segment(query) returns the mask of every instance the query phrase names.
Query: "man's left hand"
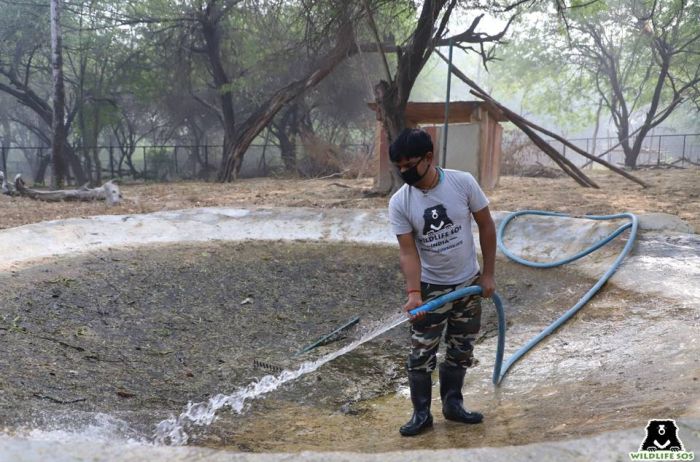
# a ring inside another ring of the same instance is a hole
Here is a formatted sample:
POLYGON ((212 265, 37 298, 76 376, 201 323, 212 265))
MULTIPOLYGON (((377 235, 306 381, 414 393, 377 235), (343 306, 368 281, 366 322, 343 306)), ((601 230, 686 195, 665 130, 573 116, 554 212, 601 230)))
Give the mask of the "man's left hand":
POLYGON ((479 281, 479 285, 481 286, 482 290, 482 298, 490 298, 495 291, 496 286, 495 285, 495 280, 493 276, 487 275, 482 275, 479 281))

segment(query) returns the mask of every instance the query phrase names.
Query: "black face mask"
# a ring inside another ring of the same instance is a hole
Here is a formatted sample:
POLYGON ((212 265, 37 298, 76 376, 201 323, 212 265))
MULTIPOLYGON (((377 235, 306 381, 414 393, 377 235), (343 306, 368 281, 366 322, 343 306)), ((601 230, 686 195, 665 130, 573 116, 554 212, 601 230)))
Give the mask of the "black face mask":
POLYGON ((410 186, 412 186, 421 181, 427 173, 429 169, 427 169, 422 175, 418 173, 418 166, 422 161, 422 160, 409 169, 399 173, 403 181, 410 186))

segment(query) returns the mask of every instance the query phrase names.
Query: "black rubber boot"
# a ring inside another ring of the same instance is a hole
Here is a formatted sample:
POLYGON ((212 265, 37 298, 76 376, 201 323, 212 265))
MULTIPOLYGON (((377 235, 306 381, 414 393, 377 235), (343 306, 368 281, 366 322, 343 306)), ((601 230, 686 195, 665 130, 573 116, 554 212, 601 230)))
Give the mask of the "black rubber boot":
POLYGON ((413 415, 410 421, 400 428, 401 435, 406 436, 414 436, 433 426, 433 419, 430 412, 432 383, 431 374, 427 372, 413 371, 409 371, 408 374, 411 397, 414 410, 413 415))
POLYGON ((477 424, 483 422, 483 414, 476 412, 472 412, 466 411, 463 407, 463 401, 462 388, 466 370, 461 368, 454 368, 441 364, 439 369, 440 385, 440 392, 443 405, 442 409, 444 417, 448 420, 469 424, 477 424))

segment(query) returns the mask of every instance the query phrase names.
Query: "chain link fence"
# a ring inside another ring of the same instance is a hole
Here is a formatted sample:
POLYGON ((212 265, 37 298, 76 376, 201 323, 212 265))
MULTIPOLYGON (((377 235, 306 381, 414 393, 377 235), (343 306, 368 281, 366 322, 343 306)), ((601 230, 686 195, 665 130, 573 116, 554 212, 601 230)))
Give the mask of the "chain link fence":
MULTIPOLYGON (((667 134, 647 136, 644 140, 635 167, 661 167, 700 168, 700 134, 695 133, 687 134, 667 134)), ((502 174, 517 174, 523 171, 535 170, 539 173, 558 172, 557 165, 523 133, 514 131, 503 137, 503 163, 502 174)), ((616 146, 620 141, 615 137, 569 139, 568 141, 583 150, 615 165, 624 166, 625 156, 621 146, 616 146)), ((557 140, 546 140, 550 145, 580 168, 593 169, 601 166, 586 158, 557 140)))
MULTIPOLYGON (((185 180, 197 180, 212 181, 216 179, 221 162, 223 149, 222 145, 161 145, 139 146, 126 156, 118 145, 109 145, 78 148, 75 153, 80 155, 82 166, 90 178, 105 181, 110 178, 162 182, 185 180)), ((50 159, 51 147, 23 146, 11 146, 0 149, 0 167, 10 181, 17 173, 32 181, 49 183, 52 177, 50 159)), ((340 147, 344 157, 338 162, 326 162, 304 152, 298 152, 296 156, 296 173, 306 176, 328 173, 328 169, 342 171, 342 163, 358 170, 357 175, 368 174, 373 146, 366 144, 348 144, 340 147)), ((278 147, 273 145, 253 144, 245 153, 239 177, 257 177, 280 173, 287 170, 278 147)))
MULTIPOLYGON (((648 136, 643 140, 640 152, 636 163, 636 167, 666 166, 671 165, 684 168, 693 166, 700 167, 700 134, 665 134, 648 136)), ((598 155, 606 153, 601 157, 611 163, 624 165, 625 156, 621 146, 613 147, 620 141, 616 137, 584 138, 568 140, 573 144, 591 154, 598 155)), ((549 142, 563 154, 580 166, 591 166, 590 162, 558 141, 549 142)))

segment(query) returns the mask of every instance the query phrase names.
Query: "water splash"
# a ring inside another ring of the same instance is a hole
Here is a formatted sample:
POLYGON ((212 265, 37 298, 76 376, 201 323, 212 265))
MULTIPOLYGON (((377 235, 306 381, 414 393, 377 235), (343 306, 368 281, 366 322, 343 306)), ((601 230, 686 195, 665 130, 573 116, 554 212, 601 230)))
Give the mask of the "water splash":
POLYGON ((10 433, 14 436, 35 441, 60 442, 74 443, 78 445, 84 442, 91 442, 108 443, 117 441, 129 445, 151 445, 150 441, 142 437, 137 430, 133 428, 125 421, 108 414, 100 413, 67 412, 57 414, 49 413, 40 416, 38 421, 33 422, 27 426, 20 426, 11 432, 6 430, 1 433, 10 433))
POLYGON ((227 406, 237 413, 241 413, 246 402, 272 391, 284 384, 316 370, 323 365, 353 350, 359 346, 396 327, 408 319, 404 313, 398 313, 376 326, 368 330, 358 339, 338 350, 328 354, 314 361, 308 361, 301 364, 297 369, 292 371, 286 370, 277 375, 268 375, 241 388, 228 395, 218 394, 210 398, 208 402, 188 403, 186 409, 178 417, 172 416, 168 419, 162 421, 157 425, 154 437, 154 441, 158 444, 183 445, 187 444, 189 439, 188 431, 191 426, 208 426, 214 421, 217 412, 222 408, 227 406))

